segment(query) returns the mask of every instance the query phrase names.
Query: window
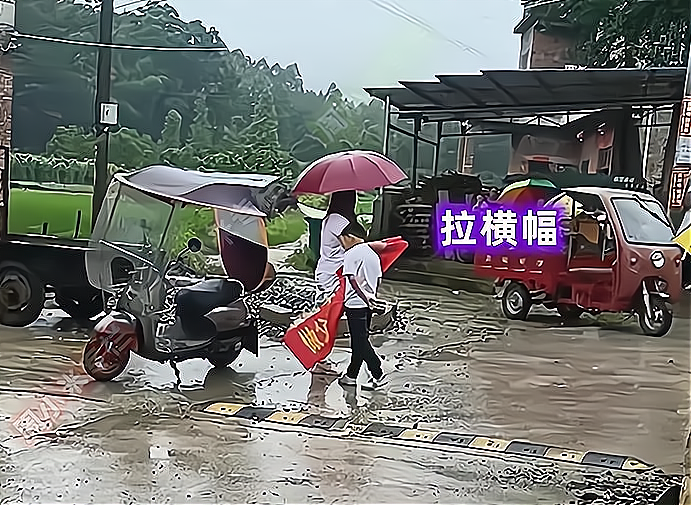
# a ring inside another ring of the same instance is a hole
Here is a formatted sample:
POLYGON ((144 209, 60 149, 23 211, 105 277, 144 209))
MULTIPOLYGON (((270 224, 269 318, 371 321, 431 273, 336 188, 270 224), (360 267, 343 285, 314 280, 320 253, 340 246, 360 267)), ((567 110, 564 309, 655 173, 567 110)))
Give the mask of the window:
POLYGON ((600 149, 598 155, 598 171, 608 173, 611 167, 613 148, 609 147, 604 149, 600 149))
POLYGON ((627 242, 638 244, 670 244, 674 236, 674 232, 659 203, 648 200, 644 201, 630 198, 617 198, 612 200, 622 226, 627 242))

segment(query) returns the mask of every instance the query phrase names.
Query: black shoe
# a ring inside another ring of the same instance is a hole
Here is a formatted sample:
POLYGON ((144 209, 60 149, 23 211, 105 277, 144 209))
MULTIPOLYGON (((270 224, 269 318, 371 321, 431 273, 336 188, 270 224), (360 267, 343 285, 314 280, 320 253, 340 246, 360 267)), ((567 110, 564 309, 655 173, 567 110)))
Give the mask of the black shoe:
POLYGON ((388 383, 388 376, 384 374, 378 379, 372 379, 367 383, 362 386, 362 389, 368 391, 373 391, 379 389, 388 383))

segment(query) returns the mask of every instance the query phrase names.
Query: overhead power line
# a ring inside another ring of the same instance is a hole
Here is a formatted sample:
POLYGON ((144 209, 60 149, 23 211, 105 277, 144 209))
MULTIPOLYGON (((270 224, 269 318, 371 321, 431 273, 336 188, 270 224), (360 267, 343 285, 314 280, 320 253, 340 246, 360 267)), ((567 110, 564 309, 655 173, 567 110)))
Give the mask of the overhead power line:
POLYGON ((526 8, 532 8, 544 6, 563 2, 563 0, 523 0, 523 6, 526 8))
POLYGON ((454 45, 467 52, 476 56, 485 56, 482 52, 467 44, 455 39, 450 38, 428 22, 416 16, 394 2, 383 0, 369 0, 371 3, 393 15, 402 19, 454 45))
POLYGON ((191 45, 187 47, 143 46, 139 45, 113 44, 106 44, 95 42, 84 41, 67 39, 14 32, 12 35, 17 38, 29 39, 52 43, 56 43, 101 48, 105 48, 129 50, 161 51, 170 52, 226 52, 230 50, 226 47, 195 47, 191 45))

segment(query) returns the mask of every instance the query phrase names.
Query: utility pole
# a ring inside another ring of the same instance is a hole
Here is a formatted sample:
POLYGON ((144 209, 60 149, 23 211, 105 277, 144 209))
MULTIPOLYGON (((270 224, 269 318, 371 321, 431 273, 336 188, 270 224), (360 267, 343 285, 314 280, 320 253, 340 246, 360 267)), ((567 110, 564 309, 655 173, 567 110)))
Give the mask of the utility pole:
MULTIPOLYGON (((95 224, 100 207, 105 197, 109 176, 108 172, 109 130, 110 121, 105 121, 106 110, 111 98, 111 47, 99 47, 98 58, 95 110, 95 127, 98 139, 95 163, 94 185, 92 203, 92 229, 95 224)), ((112 45, 113 16, 114 4, 113 0, 101 0, 99 43, 112 45)))

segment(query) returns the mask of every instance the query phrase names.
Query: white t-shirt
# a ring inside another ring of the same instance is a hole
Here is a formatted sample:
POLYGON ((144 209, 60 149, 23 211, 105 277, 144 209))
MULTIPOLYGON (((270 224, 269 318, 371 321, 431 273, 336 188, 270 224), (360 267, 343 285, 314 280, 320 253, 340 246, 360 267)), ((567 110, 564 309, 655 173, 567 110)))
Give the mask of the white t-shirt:
MULTIPOLYGON (((371 299, 376 297, 379 282, 382 275, 381 261, 377 253, 366 243, 362 243, 354 246, 346 251, 344 257, 343 272, 344 276, 353 275, 358 285, 367 298, 371 299)), ((366 308, 367 304, 362 299, 351 285, 348 279, 346 281, 345 308, 366 308)))
POLYGON ((322 221, 321 234, 320 255, 314 275, 324 274, 329 275, 334 275, 343 264, 344 253, 345 251, 339 240, 339 237, 341 233, 349 223, 349 220, 339 214, 330 214, 322 221))

